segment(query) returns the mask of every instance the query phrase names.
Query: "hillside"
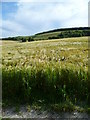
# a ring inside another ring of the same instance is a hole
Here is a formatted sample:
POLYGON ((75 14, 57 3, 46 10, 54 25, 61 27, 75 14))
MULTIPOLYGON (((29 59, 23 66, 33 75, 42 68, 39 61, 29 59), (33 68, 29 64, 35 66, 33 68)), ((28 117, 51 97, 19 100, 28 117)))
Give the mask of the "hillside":
POLYGON ((66 38, 77 37, 90 36, 90 27, 78 27, 76 28, 65 28, 52 30, 44 32, 38 33, 34 35, 30 36, 23 36, 11 37, 1 39, 3 40, 9 40, 20 41, 20 40, 24 42, 27 41, 33 41, 42 40, 55 39, 66 38))

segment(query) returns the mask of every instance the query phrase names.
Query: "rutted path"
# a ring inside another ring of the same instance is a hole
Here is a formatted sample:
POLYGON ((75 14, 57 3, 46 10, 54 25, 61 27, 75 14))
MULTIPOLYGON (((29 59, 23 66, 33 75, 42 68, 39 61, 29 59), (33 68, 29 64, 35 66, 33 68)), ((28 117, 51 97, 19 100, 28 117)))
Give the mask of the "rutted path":
POLYGON ((2 117, 5 118, 37 118, 37 120, 39 120, 41 118, 45 118, 49 119, 54 118, 55 120, 60 119, 66 119, 71 120, 69 119, 73 120, 73 119, 77 120, 77 119, 83 120, 81 119, 86 120, 90 120, 90 114, 84 113, 80 113, 76 111, 72 112, 69 112, 57 113, 53 111, 45 111, 30 109, 30 110, 29 112, 25 106, 21 106, 19 110, 19 112, 17 112, 15 111, 15 107, 11 108, 9 108, 9 107, 2 110, 2 117), (76 119, 74 118, 78 118, 76 119))

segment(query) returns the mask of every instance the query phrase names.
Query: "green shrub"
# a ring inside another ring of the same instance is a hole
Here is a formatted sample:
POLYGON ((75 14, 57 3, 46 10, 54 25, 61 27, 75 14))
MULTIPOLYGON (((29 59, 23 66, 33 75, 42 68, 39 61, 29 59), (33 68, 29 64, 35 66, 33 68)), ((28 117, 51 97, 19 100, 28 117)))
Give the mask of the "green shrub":
POLYGON ((29 37, 28 40, 28 42, 34 41, 35 40, 31 37, 29 37))

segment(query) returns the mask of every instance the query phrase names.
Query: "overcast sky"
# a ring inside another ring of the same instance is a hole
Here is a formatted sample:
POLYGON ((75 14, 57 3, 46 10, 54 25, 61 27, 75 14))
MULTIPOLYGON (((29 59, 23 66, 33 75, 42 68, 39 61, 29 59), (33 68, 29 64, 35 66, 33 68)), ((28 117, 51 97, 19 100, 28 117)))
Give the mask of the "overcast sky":
MULTIPOLYGON (((2 19, 0 16, 0 23, 1 23, 2 20, 2 37, 16 36, 25 35, 30 35, 43 31, 60 28, 67 27, 65 28, 72 27, 79 27, 88 26, 88 4, 89 0, 24 0, 13 0, 14 2, 8 0, 8 2, 2 2, 2 19)), ((0 29, 1 29, 1 25, 0 25, 0 29)))

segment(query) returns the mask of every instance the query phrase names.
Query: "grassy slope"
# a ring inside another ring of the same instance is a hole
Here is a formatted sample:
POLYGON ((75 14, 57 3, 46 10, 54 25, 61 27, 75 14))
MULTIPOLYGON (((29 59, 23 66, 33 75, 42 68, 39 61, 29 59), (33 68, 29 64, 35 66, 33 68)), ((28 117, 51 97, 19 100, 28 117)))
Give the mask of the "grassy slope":
POLYGON ((29 42, 23 43, 15 42, 7 41, 3 41, 2 59, 3 71, 3 98, 9 100, 9 98, 13 100, 16 96, 16 101, 18 96, 18 98, 19 102, 23 101, 32 102, 30 103, 35 104, 38 100, 47 101, 51 104, 52 108, 58 110, 63 110, 63 106, 66 109, 70 109, 72 110, 78 108, 73 106, 79 102, 79 107, 80 105, 83 107, 82 108, 87 106, 87 102, 89 93, 88 92, 88 88, 87 84, 88 84, 87 74, 88 46, 88 40, 87 36, 82 38, 73 38, 54 40, 37 41, 28 43, 29 42), (83 106, 81 105, 82 101, 86 102, 83 106))
MULTIPOLYGON (((43 39, 44 40, 49 38, 50 37, 56 37, 62 33, 64 34, 64 38, 66 33, 67 34, 69 35, 73 33, 73 31, 75 35, 75 32, 79 32, 77 33, 81 32, 86 33, 88 31, 90 35, 90 28, 88 27, 84 28, 82 27, 80 28, 71 28, 61 29, 57 29, 49 31, 43 32, 36 34, 33 36, 34 40, 42 40, 43 39)), ((69 36, 66 37, 69 38, 69 36)), ((83 34, 82 36, 84 36, 83 34)), ((85 34, 85 36, 86 36, 86 35, 85 34)), ((75 37, 75 36, 74 35, 74 37, 75 37)))
POLYGON ((38 40, 41 39, 39 40, 43 39, 44 39, 44 40, 49 38, 50 37, 56 36, 55 37, 62 32, 60 31, 58 32, 45 33, 33 36, 35 40, 38 40))

